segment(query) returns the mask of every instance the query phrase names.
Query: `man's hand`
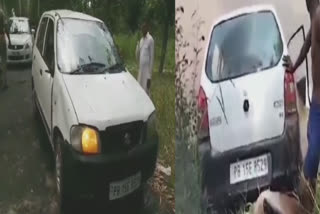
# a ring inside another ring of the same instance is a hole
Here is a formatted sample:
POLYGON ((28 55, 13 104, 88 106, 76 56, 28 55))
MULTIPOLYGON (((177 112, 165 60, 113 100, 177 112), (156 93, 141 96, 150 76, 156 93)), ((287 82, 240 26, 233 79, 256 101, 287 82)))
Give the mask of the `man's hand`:
POLYGON ((293 67, 293 64, 289 55, 287 55, 283 57, 283 65, 286 69, 286 72, 292 73, 296 72, 295 71, 293 67))

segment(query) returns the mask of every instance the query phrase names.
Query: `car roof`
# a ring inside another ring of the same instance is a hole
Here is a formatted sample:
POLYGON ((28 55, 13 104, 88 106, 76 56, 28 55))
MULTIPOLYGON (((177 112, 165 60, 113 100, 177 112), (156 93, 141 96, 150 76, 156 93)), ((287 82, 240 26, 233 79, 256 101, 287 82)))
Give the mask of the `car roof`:
POLYGON ((58 17, 55 19, 62 18, 69 18, 80 19, 84 20, 95 21, 102 22, 101 20, 89 15, 82 13, 70 10, 50 10, 52 11, 47 11, 42 15, 49 15, 53 17, 58 17))
POLYGON ((8 19, 12 19, 23 20, 29 20, 29 18, 25 17, 19 17, 13 16, 15 17, 11 17, 8 19))
POLYGON ((237 9, 225 15, 221 16, 216 20, 212 26, 212 28, 222 22, 232 18, 235 17, 245 14, 252 13, 254 13, 262 11, 269 11, 276 15, 276 11, 274 7, 272 5, 268 4, 258 4, 260 5, 256 5, 244 7, 237 9))

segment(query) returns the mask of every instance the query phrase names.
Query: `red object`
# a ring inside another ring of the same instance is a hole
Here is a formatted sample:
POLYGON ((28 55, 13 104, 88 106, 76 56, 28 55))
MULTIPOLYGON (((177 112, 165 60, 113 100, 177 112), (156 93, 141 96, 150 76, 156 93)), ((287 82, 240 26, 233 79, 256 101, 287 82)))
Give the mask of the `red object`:
POLYGON ((202 114, 199 133, 201 137, 208 137, 209 135, 209 125, 208 114, 208 110, 207 97, 202 87, 200 87, 198 98, 198 104, 199 110, 200 110, 202 114))
POLYGON ((296 101, 296 94, 294 76, 292 73, 286 72, 285 73, 285 105, 286 115, 290 114, 295 113, 297 112, 296 101))

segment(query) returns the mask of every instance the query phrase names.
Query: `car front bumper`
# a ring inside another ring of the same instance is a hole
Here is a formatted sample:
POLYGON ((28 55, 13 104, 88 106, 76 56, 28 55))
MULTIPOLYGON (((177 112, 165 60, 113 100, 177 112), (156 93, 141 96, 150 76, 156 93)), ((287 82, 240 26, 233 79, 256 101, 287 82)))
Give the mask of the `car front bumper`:
MULTIPOLYGON (((204 147, 201 152, 202 158, 202 186, 206 191, 207 199, 206 197, 207 203, 211 204, 215 207, 228 207, 231 203, 255 200, 259 192, 263 189, 271 186, 280 180, 289 177, 298 172, 301 162, 300 140, 298 115, 296 114, 291 116, 286 122, 284 133, 279 137, 265 140, 246 146, 238 148, 212 156, 209 145, 204 147), (233 184, 230 184, 230 164, 239 161, 258 156, 268 154, 269 169, 269 173, 265 176, 233 184)), ((202 146, 206 144, 206 142, 202 142, 202 146)))
POLYGON ((24 49, 16 50, 8 49, 7 52, 7 63, 11 64, 20 63, 18 64, 25 63, 31 63, 32 61, 32 52, 31 48, 27 49, 23 48, 24 49))
MULTIPOLYGON (((110 182, 119 181, 131 176, 139 172, 141 173, 141 187, 153 175, 156 165, 158 149, 158 139, 157 142, 149 143, 140 145, 130 152, 121 154, 103 155, 105 154, 91 156, 83 155, 77 152, 67 143, 64 144, 63 154, 64 164, 64 171, 68 175, 65 181, 71 197, 90 198, 97 198, 109 200, 109 186, 110 182)), ((127 198, 135 194, 133 193, 116 200, 117 201, 127 198)))

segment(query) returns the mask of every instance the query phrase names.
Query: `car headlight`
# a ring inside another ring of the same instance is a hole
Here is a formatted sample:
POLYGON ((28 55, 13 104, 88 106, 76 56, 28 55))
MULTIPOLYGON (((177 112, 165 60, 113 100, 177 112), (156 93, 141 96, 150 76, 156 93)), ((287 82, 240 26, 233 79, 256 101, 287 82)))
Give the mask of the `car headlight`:
POLYGON ((158 135, 156 127, 156 116, 155 112, 153 112, 148 119, 146 126, 146 135, 145 142, 149 143, 153 142, 157 142, 158 138, 158 135))
POLYGON ((30 44, 28 42, 25 46, 25 49, 29 49, 30 48, 30 44))
POLYGON ((100 152, 100 141, 99 134, 95 129, 85 126, 73 126, 71 129, 71 135, 70 139, 72 147, 77 151, 86 154, 99 154, 100 152))

